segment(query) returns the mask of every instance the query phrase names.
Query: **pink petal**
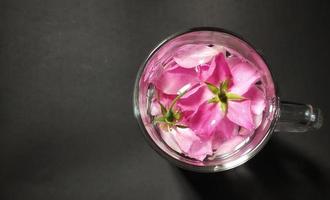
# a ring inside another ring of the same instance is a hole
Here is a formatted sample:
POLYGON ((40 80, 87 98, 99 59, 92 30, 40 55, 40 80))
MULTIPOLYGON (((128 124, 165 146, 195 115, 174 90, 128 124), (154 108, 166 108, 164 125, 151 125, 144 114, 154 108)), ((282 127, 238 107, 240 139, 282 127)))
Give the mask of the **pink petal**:
POLYGON ((222 119, 216 128, 215 132, 212 139, 213 149, 217 149, 223 142, 237 135, 238 134, 239 126, 235 124, 229 120, 226 117, 222 119))
POLYGON ((222 141, 223 140, 227 140, 232 137, 237 135, 239 127, 239 126, 234 123, 227 118, 223 118, 216 128, 216 132, 221 134, 222 141))
POLYGON ((200 81, 203 82, 204 82, 208 80, 210 76, 212 76, 214 70, 216 65, 214 59, 211 60, 213 61, 209 63, 211 64, 205 64, 197 66, 195 69, 197 71, 199 78, 200 81))
POLYGON ((174 59, 176 63, 185 68, 193 68, 199 65, 209 62, 219 51, 218 49, 214 47, 210 47, 204 44, 188 44, 181 47, 175 52, 174 59))
POLYGON ((167 65, 165 69, 163 70, 168 71, 173 70, 181 66, 178 65, 178 64, 173 61, 173 63, 167 65))
POLYGON ((188 111, 188 110, 192 111, 196 111, 200 105, 209 99, 210 99, 214 96, 213 95, 210 91, 205 85, 202 85, 195 88, 188 94, 188 93, 181 98, 178 102, 178 106, 183 110, 188 111))
POLYGON ((161 92, 163 91, 157 91, 158 93, 157 92, 158 101, 159 101, 166 107, 170 106, 171 103, 177 95, 171 95, 163 93, 161 92))
POLYGON ((200 105, 200 106, 190 119, 189 122, 188 126, 202 138, 209 138, 213 134, 216 127, 223 117, 224 115, 222 111, 220 109, 219 104, 213 103, 204 102, 204 103, 200 105))
POLYGON ((211 63, 209 71, 210 70, 212 71, 212 75, 208 78, 207 82, 209 82, 215 85, 219 85, 219 83, 225 81, 223 80, 230 79, 231 77, 231 73, 228 65, 226 61, 223 53, 219 53, 215 58, 213 62, 216 64, 211 63), (211 68, 214 67, 213 69, 211 68))
POLYGON ((240 58, 238 56, 232 55, 231 56, 226 58, 226 60, 228 64, 229 67, 232 68, 236 65, 242 62, 240 58))
POLYGON ((231 153, 237 149, 238 149, 240 145, 245 144, 243 143, 245 139, 246 138, 239 136, 235 136, 235 137, 227 141, 221 145, 220 145, 218 149, 214 154, 214 158, 215 156, 224 155, 230 153, 231 153))
POLYGON ((206 140, 202 140, 198 137, 195 134, 191 129, 187 128, 176 128, 174 129, 173 129, 169 132, 164 132, 162 133, 162 137, 167 144, 174 150, 180 153, 185 153, 188 157, 196 159, 201 161, 204 160, 207 155, 211 155, 213 153, 212 148, 211 141, 206 140))
POLYGON ((197 83, 198 83, 197 75, 195 71, 191 69, 187 69, 180 67, 170 70, 164 71, 160 76, 155 82, 155 86, 164 93, 169 94, 177 94, 180 89, 189 84, 192 86, 197 83))
POLYGON ((243 127, 248 129, 249 130, 253 130, 255 126, 254 126, 252 114, 251 109, 251 101, 249 100, 245 100, 240 102, 230 101, 228 103, 228 111, 227 116, 230 120, 238 125, 243 126, 243 127))
POLYGON ((160 115, 161 113, 161 109, 159 103, 159 102, 166 107, 166 108, 170 106, 171 102, 172 102, 176 95, 169 95, 165 94, 158 90, 156 95, 155 93, 155 96, 158 98, 154 98, 151 103, 150 108, 151 115, 155 115, 153 116, 160 115))
POLYGON ((211 140, 198 140, 200 141, 195 141, 191 147, 187 155, 188 156, 192 158, 194 158, 198 160, 203 161, 206 157, 208 155, 212 155, 213 151, 212 150, 212 144, 211 140))
MULTIPOLYGON (((201 86, 197 86, 199 87, 194 88, 184 95, 173 107, 174 111, 178 111, 182 113, 181 114, 182 118, 180 120, 180 124, 185 125, 187 124, 187 119, 191 117, 194 112, 195 112, 199 105, 197 100, 200 100, 195 96, 203 93, 197 90, 201 90, 201 86), (192 101, 190 100, 195 100, 196 98, 196 101, 192 101), (182 101, 182 103, 179 102, 182 101), (197 93, 196 95, 194 94, 197 93)), ((154 99, 151 104, 151 115, 156 116, 162 115, 161 114, 161 110, 160 106, 158 102, 162 103, 166 108, 169 108, 174 99, 177 95, 171 95, 165 94, 160 91, 159 90, 157 95, 158 99, 154 99)))
POLYGON ((254 130, 249 130, 245 128, 241 127, 240 132, 239 130, 239 135, 244 136, 251 136, 254 132, 254 130))
POLYGON ((245 97, 251 100, 251 109, 254 114, 259 115, 264 111, 265 107, 265 96, 264 92, 259 89, 258 87, 254 86, 253 86, 244 94, 244 98, 245 97))
POLYGON ((242 63, 235 65, 231 70, 231 71, 233 78, 233 87, 229 90, 231 90, 231 92, 241 95, 248 91, 252 84, 254 84, 260 77, 260 75, 256 69, 248 63, 246 62, 242 62, 242 63))
POLYGON ((174 135, 169 132, 164 131, 160 131, 160 135, 161 137, 167 145, 175 151, 179 153, 183 153, 182 152, 180 148, 175 139, 174 135))
POLYGON ((180 148, 183 152, 188 153, 193 143, 200 140, 190 128, 174 128, 176 129, 172 129, 171 133, 168 134, 172 134, 176 142, 180 148))
POLYGON ((239 135, 246 136, 250 136, 256 131, 254 130, 260 126, 260 123, 261 125, 263 115, 261 114, 259 115, 253 115, 253 120, 255 127, 255 129, 252 130, 249 130, 245 128, 241 127, 240 132, 239 130, 239 135))
POLYGON ((222 136, 220 132, 215 131, 215 132, 212 137, 211 139, 212 141, 212 149, 214 150, 218 149, 218 147, 222 144, 223 140, 222 136))
POLYGON ((259 114, 261 115, 255 115, 254 114, 253 119, 255 126, 255 128, 258 128, 262 122, 263 116, 263 114, 259 114))
POLYGON ((156 101, 152 101, 150 107, 150 114, 154 116, 157 116, 161 114, 161 109, 159 103, 156 101))

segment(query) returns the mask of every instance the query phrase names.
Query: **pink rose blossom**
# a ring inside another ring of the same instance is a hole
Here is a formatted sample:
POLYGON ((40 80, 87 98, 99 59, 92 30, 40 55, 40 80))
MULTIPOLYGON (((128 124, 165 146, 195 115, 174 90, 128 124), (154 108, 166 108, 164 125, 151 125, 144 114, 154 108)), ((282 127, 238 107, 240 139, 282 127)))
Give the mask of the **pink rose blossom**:
POLYGON ((182 46, 179 50, 174 53, 174 61, 171 65, 164 67, 162 73, 158 73, 157 77, 152 80, 156 88, 156 94, 151 103, 151 115, 155 116, 156 122, 160 129, 163 141, 174 150, 189 157, 202 161, 209 156, 211 157, 229 153, 233 150, 248 137, 251 136, 261 123, 264 109, 265 109, 265 95, 262 88, 262 84, 255 85, 261 79, 261 75, 257 69, 248 62, 240 58, 236 55, 231 54, 226 58, 223 47, 191 44, 182 46))

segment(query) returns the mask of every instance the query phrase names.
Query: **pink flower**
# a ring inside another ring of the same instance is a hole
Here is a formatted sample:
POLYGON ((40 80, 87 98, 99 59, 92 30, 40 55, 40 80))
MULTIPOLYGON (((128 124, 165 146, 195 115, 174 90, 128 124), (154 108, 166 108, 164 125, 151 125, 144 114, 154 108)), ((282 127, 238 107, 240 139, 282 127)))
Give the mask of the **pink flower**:
POLYGON ((240 63, 236 65, 230 70, 224 58, 223 54, 219 54, 215 59, 216 64, 212 75, 207 80, 209 83, 204 86, 204 90, 208 90, 214 97, 200 106, 199 110, 191 118, 189 126, 198 134, 204 136, 211 136, 215 130, 216 125, 225 117, 229 119, 233 123, 243 127, 249 130, 253 130, 255 127, 253 120, 253 114, 251 111, 251 105, 253 101, 253 109, 258 115, 263 109, 263 99, 261 99, 259 91, 254 89, 249 92, 247 96, 243 95, 249 90, 260 77, 259 73, 251 66, 247 63, 240 63), (257 95, 257 99, 252 99, 251 96, 253 96, 257 95), (220 88, 222 84, 224 88, 220 88), (243 75, 246 74, 248 78, 243 75))
POLYGON ((174 54, 174 64, 163 71, 153 82, 157 89, 158 99, 154 100, 151 105, 151 114, 157 116, 158 123, 167 123, 167 126, 159 126, 167 128, 161 134, 164 141, 173 149, 178 152, 201 161, 205 159, 207 155, 218 155, 230 152, 237 145, 245 139, 245 136, 250 136, 260 124, 262 120, 262 114, 265 107, 265 93, 254 84, 260 79, 260 73, 249 63, 233 57, 226 58, 223 52, 225 49, 214 46, 200 45, 189 44, 182 47, 174 54), (184 88, 186 90, 184 94, 181 93, 184 88), (172 119, 167 117, 172 115, 172 119))

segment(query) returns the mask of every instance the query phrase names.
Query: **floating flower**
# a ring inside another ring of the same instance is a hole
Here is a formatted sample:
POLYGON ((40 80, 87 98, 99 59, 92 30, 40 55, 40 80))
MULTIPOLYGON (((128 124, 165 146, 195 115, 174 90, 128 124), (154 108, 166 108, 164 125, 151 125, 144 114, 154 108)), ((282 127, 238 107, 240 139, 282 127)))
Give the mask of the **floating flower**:
POLYGON ((212 145, 211 141, 207 141, 200 138, 189 128, 185 125, 181 124, 182 114, 180 110, 175 110, 174 107, 179 99, 188 91, 184 91, 175 97, 167 109, 161 102, 158 102, 160 106, 161 111, 161 115, 155 118, 154 121, 155 124, 159 124, 160 129, 166 132, 162 132, 161 135, 164 140, 170 147, 178 152, 187 154, 188 156, 199 160, 203 160, 207 155, 211 155, 212 151, 212 145))
POLYGON ((174 53, 174 64, 164 69, 153 82, 156 87, 158 97, 158 101, 154 101, 151 106, 152 114, 156 116, 154 122, 161 128, 161 136, 166 143, 174 150, 187 156, 202 161, 208 156, 214 156, 227 153, 234 149, 239 143, 252 134, 262 121, 262 114, 265 107, 265 95, 261 86, 255 84, 260 80, 261 76, 257 69, 248 62, 236 56, 227 58, 224 52, 224 48, 210 45, 190 45, 184 46, 174 53), (184 88, 186 92, 179 92, 183 90, 184 88))
POLYGON ((165 127, 169 130, 175 126, 176 127, 183 128, 187 128, 186 126, 179 124, 178 123, 182 116, 180 111, 178 110, 174 110, 174 107, 177 102, 185 93, 186 92, 183 92, 174 98, 174 99, 170 105, 169 108, 166 108, 160 101, 158 102, 160 106, 161 110, 161 116, 155 118, 154 123, 161 123, 163 128, 165 127))

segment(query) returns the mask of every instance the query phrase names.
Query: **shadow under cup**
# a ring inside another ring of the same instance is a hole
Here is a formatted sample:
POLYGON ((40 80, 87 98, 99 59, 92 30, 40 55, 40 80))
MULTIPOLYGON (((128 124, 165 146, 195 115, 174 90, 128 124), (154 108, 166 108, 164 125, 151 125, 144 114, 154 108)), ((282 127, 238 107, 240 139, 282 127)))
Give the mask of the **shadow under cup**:
POLYGON ((185 169, 201 172, 215 172, 230 169, 240 165, 244 163, 254 156, 263 146, 269 138, 274 129, 278 116, 279 100, 276 94, 276 88, 271 74, 264 60, 258 52, 248 43, 239 37, 222 29, 212 28, 197 28, 172 36, 161 43, 152 51, 141 67, 137 76, 134 92, 134 109, 135 115, 143 132, 151 146, 159 153, 168 160, 176 165, 185 169), (172 57, 175 50, 186 44, 195 44, 216 45, 223 46, 237 53, 256 67, 261 74, 261 82, 264 88, 264 92, 266 96, 266 106, 263 114, 263 118, 261 123, 252 136, 242 144, 241 144, 231 152, 225 156, 218 156, 211 160, 199 161, 185 156, 175 151, 164 142, 156 126, 152 123, 152 119, 150 113, 150 101, 153 94, 153 86, 149 81, 162 71, 163 63, 168 61, 172 57))

